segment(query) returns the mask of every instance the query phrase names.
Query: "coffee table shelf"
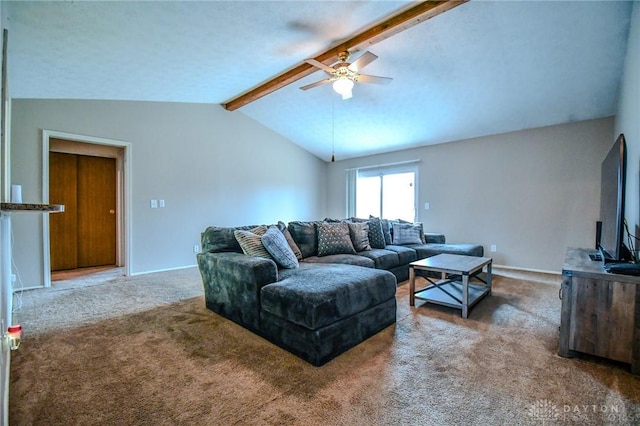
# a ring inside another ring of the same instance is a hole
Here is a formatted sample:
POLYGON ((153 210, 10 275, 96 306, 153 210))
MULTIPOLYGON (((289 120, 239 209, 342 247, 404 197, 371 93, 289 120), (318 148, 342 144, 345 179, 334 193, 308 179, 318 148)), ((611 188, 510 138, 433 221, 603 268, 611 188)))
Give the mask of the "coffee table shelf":
POLYGON ((410 290, 410 306, 415 306, 415 298, 429 302, 462 310, 462 318, 468 318, 468 312, 471 307, 485 296, 491 294, 491 277, 492 258, 446 254, 441 254, 428 258, 419 260, 411 263, 409 272, 410 290), (441 279, 436 282, 426 275, 422 276, 430 283, 425 287, 416 290, 415 283, 416 271, 436 272, 441 274, 441 279), (481 273, 486 266, 486 274, 481 273), (471 283, 470 278, 478 282, 471 283), (484 274, 484 279, 480 277, 484 274))

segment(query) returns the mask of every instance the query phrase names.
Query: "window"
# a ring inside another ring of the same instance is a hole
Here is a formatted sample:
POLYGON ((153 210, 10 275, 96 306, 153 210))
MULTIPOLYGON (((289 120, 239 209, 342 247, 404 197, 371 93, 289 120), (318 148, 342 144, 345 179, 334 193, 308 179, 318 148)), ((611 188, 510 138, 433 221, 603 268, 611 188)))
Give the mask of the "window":
POLYGON ((347 206, 352 206, 353 211, 347 214, 364 218, 372 216, 390 219, 402 219, 412 222, 416 221, 417 177, 417 168, 414 164, 409 166, 396 166, 361 169, 356 171, 352 185, 352 191, 348 191, 348 196, 354 200, 348 200, 347 206))

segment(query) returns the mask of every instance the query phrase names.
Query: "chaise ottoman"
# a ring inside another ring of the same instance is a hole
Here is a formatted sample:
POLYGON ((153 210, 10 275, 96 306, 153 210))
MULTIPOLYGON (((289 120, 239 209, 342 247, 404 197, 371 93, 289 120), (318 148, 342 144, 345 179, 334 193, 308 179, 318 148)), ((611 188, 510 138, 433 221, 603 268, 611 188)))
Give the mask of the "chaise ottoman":
POLYGON ((260 294, 260 331, 264 337, 316 366, 321 365, 390 325, 396 322, 396 300, 395 296, 397 284, 395 276, 389 271, 344 264, 307 264, 301 262, 300 268, 295 270, 282 270, 278 281, 262 287, 260 294))

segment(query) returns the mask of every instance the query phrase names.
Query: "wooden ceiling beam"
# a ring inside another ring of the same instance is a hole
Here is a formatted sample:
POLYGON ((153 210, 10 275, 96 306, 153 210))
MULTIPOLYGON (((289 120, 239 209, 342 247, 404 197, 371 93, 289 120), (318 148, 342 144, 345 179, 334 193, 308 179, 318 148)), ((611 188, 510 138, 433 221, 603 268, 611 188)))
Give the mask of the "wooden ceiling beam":
MULTIPOLYGON (((354 53, 377 43, 464 3, 469 0, 450 1, 425 1, 386 18, 382 21, 371 26, 347 40, 315 57, 316 60, 328 65, 338 61, 338 53, 345 51, 354 53)), ((304 62, 293 68, 222 104, 224 108, 230 111, 235 110, 313 73, 319 69, 309 64, 304 62)))

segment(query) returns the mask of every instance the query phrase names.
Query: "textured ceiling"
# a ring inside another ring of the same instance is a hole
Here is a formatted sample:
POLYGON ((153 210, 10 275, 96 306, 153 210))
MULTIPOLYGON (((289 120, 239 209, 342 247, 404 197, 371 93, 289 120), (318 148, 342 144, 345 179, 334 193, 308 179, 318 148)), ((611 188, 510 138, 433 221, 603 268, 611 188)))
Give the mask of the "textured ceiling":
MULTIPOLYGON (((341 159, 529 128, 615 115, 628 34, 632 3, 620 1, 593 1, 545 2, 476 0, 465 4, 368 48, 380 58, 366 67, 364 73, 395 78, 390 85, 357 84, 352 99, 344 101, 327 85, 302 92, 299 87, 326 77, 321 71, 228 114, 246 114, 326 161, 330 158, 333 144, 337 160, 341 159)), ((12 98, 106 99, 210 103, 222 103, 342 41, 372 23, 408 6, 407 2, 365 1, 315 1, 99 2, 89 1, 57 2, 1 2, 9 31, 9 83, 12 98)))

